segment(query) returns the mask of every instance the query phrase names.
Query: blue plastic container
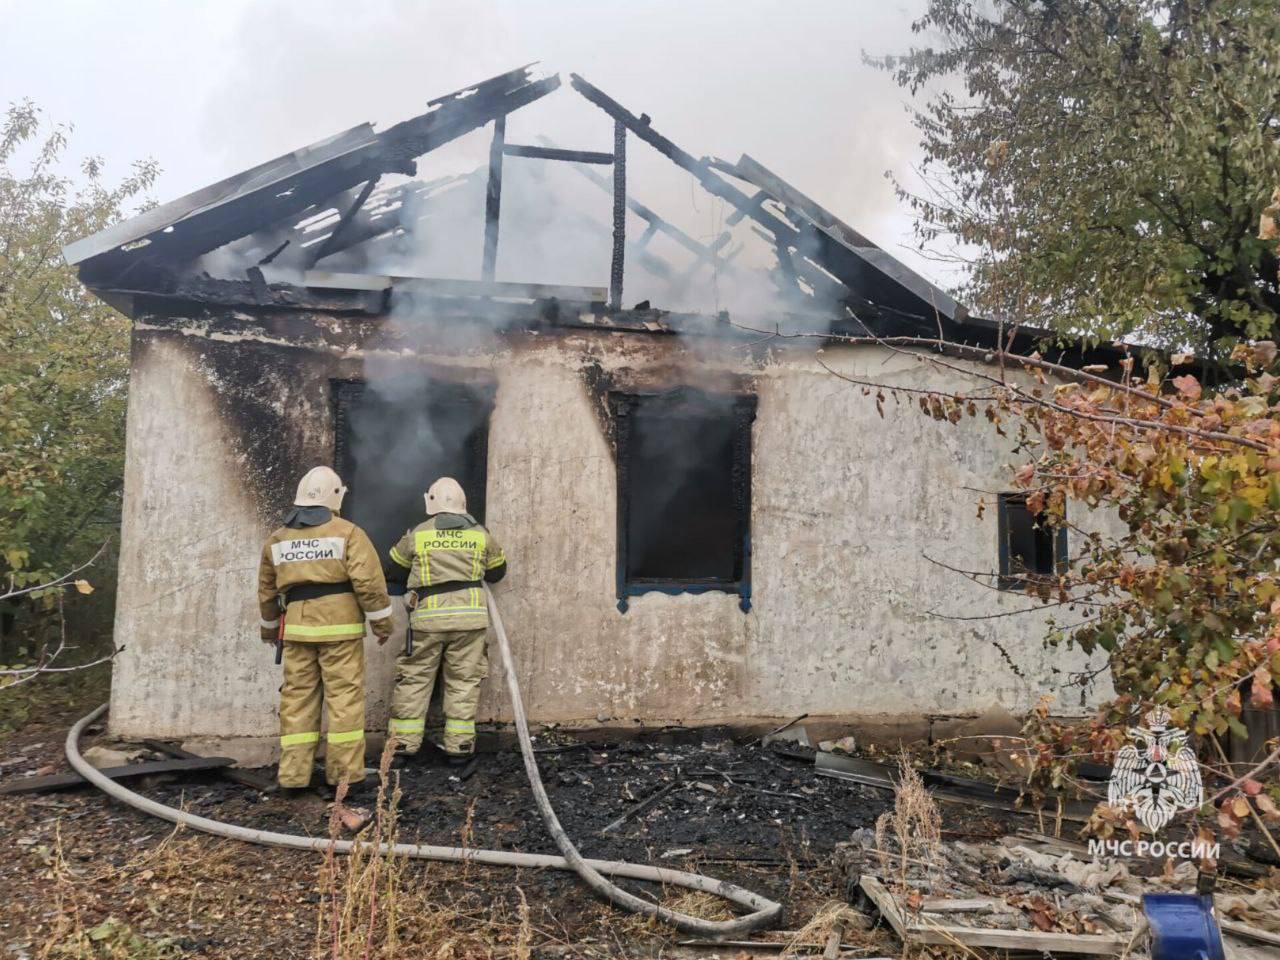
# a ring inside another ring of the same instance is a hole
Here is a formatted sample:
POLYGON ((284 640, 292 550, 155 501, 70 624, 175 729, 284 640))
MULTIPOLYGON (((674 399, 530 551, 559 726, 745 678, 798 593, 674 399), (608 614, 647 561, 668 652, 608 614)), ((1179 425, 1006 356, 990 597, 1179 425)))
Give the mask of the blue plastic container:
POLYGON ((1214 915, 1212 897, 1205 894, 1145 894, 1142 899, 1143 908, 1151 928, 1151 960, 1226 960, 1219 927, 1214 915))

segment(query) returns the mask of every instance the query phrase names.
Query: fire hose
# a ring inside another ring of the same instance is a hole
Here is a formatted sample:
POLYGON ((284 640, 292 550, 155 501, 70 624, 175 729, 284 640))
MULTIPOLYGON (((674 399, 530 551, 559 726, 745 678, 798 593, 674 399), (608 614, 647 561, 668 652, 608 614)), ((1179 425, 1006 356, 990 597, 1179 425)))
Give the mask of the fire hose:
MULTIPOLYGON (((563 856, 419 844, 378 844, 375 851, 382 855, 486 865, 571 870, 594 892, 629 911, 655 916, 687 933, 724 940, 777 922, 783 906, 729 882, 694 873, 620 861, 607 861, 584 858, 562 828, 543 786, 533 750, 511 651, 498 609, 486 583, 484 590, 502 659, 526 773, 543 822, 563 856), (669 909, 625 891, 605 877, 624 878, 678 886, 718 896, 753 912, 728 921, 710 921, 669 909)), ((107 711, 105 703, 75 723, 66 735, 66 757, 74 770, 104 793, 138 810, 167 821, 221 837, 258 844, 313 851, 348 854, 359 847, 374 848, 366 842, 303 836, 239 826, 203 817, 151 800, 106 777, 83 758, 78 747, 82 731, 107 711)))

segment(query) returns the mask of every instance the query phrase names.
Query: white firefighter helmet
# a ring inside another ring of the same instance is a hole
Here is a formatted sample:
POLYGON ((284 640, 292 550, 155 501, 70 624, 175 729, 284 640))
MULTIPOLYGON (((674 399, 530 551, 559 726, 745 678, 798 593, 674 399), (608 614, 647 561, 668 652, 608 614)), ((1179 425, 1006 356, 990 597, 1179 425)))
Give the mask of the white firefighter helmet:
POLYGON ((323 506, 338 514, 347 489, 336 472, 327 466, 317 466, 308 471, 299 483, 294 502, 295 506, 323 506))
POLYGON ((429 516, 443 513, 466 514, 466 497, 462 486, 453 477, 442 477, 433 483, 424 496, 426 511, 429 516))

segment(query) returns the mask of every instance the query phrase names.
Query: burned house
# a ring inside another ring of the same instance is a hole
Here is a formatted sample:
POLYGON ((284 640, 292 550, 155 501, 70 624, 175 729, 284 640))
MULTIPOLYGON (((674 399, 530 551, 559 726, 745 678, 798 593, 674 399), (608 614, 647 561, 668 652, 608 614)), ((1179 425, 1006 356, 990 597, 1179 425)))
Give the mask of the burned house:
MULTIPOLYGON (((421 491, 441 474, 460 478, 473 511, 502 539, 513 572, 497 589, 533 720, 572 723, 694 723, 794 716, 901 717, 1027 707, 1045 689, 1066 689, 1084 661, 1043 649, 1040 616, 980 618, 1030 605, 1008 580, 976 582, 953 571, 1053 570, 1069 548, 1064 535, 1036 524, 1007 485, 1011 445, 982 424, 942 425, 889 398, 881 403, 849 380, 964 389, 964 378, 921 362, 911 351, 837 337, 918 334, 992 346, 999 332, 758 162, 693 157, 590 83, 573 75, 570 86, 596 108, 610 152, 507 140, 506 117, 556 90, 561 81, 516 70, 437 100, 420 116, 377 132, 365 124, 122 222, 66 248, 87 287, 134 319, 123 520, 111 724, 120 736, 274 740, 278 669, 257 637, 255 575, 261 542, 289 504, 298 476, 317 463, 333 464, 350 486, 344 514, 366 528, 383 551, 422 515, 421 491), (567 169, 612 210, 584 255, 598 265, 599 287, 499 278, 511 235, 512 170, 518 163, 567 169), (627 152, 654 148, 730 211, 721 236, 704 241, 685 232, 627 190, 627 152), (676 291, 707 285, 768 289, 756 310, 694 310, 630 296, 641 273, 676 291), (492 128, 488 164, 472 177, 430 177, 431 151, 482 128, 492 128), (435 274, 392 255, 424 236, 471 269, 435 274), (474 209, 476 230, 439 232, 436 211, 461 197, 474 209), (741 233, 768 249, 771 265, 755 270, 735 256, 741 233), (996 508, 975 519, 975 490, 991 492, 996 508)), ((396 643, 368 647, 369 724, 384 724, 396 643)), ((480 719, 507 717, 501 685, 489 681, 480 719)))

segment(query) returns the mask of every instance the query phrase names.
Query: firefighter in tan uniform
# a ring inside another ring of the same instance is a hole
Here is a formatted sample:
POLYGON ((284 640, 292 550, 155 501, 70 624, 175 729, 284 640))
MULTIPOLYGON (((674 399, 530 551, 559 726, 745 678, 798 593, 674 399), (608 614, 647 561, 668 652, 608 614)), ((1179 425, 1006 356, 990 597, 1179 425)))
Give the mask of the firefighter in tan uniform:
POLYGON ((445 724, 441 745, 451 763, 463 763, 475 750, 475 721, 480 685, 488 672, 486 635, 489 621, 483 583, 497 583, 507 571, 503 551, 489 532, 466 512, 465 494, 456 480, 447 477, 437 480, 425 495, 428 519, 405 533, 389 554, 396 564, 409 569, 406 600, 411 610, 412 652, 399 656, 388 733, 398 740, 399 761, 420 751, 425 731, 425 718, 438 669, 442 669, 445 724))
POLYGON ((325 762, 327 783, 335 786, 345 778, 353 786, 364 779, 365 698, 363 661, 366 616, 380 644, 385 643, 393 629, 392 609, 377 551, 363 530, 338 515, 346 489, 335 471, 323 466, 311 469, 299 484, 293 509, 264 545, 260 564, 258 596, 263 640, 271 643, 277 639, 281 615, 277 597, 283 597, 283 681, 280 704, 281 750, 278 777, 281 788, 302 789, 310 785, 314 756, 320 739, 322 703, 328 718, 325 762))

